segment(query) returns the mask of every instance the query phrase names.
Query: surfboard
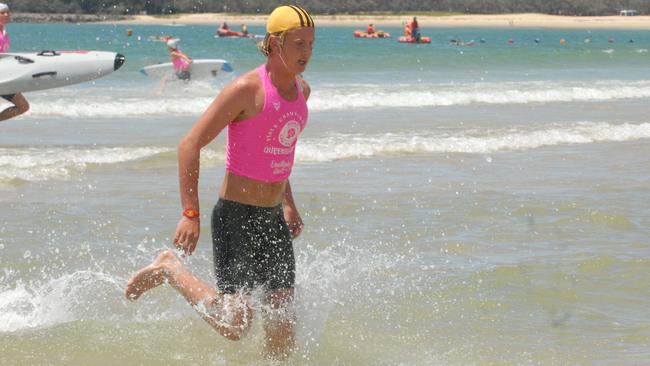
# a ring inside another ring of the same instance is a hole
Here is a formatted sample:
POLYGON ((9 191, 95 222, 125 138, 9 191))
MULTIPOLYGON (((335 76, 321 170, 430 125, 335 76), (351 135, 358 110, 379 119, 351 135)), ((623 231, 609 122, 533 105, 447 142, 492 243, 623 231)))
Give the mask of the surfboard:
POLYGON ((107 75, 120 68, 125 61, 125 56, 112 52, 75 50, 77 51, 43 51, 36 53, 0 53, 0 95, 4 95, 55 88, 89 81, 107 75))
MULTIPOLYGON (((192 79, 211 78, 215 77, 222 72, 232 72, 233 70, 229 63, 225 60, 219 59, 194 59, 188 70, 192 79)), ((175 71, 172 62, 164 63, 146 66, 140 70, 141 73, 149 77, 160 78, 166 75, 169 76, 175 75, 175 71)))

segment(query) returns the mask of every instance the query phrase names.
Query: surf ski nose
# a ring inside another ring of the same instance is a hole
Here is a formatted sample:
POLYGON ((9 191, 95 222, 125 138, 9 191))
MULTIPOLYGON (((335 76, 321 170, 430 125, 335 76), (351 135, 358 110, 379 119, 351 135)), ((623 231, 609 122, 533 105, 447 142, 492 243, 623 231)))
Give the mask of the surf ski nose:
POLYGON ((118 53, 115 57, 114 64, 114 71, 117 70, 124 64, 125 60, 125 56, 121 54, 118 53))

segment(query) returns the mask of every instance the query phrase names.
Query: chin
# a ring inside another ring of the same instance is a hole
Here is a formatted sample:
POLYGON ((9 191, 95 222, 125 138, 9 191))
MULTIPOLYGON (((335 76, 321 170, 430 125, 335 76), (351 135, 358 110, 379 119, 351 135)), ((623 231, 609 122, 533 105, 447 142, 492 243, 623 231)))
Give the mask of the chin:
POLYGON ((307 64, 303 65, 298 64, 293 68, 298 72, 296 73, 301 73, 305 71, 307 67, 307 64))

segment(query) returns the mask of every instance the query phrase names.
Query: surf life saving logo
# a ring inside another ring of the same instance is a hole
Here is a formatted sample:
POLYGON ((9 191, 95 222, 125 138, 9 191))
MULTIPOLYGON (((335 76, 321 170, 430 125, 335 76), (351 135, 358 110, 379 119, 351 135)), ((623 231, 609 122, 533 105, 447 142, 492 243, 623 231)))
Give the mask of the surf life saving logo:
POLYGON ((301 125, 296 121, 292 120, 287 122, 280 132, 278 138, 280 143, 285 146, 288 147, 293 145, 300 134, 301 130, 301 125))
POLYGON ((265 153, 275 155, 287 155, 293 153, 297 138, 300 136, 304 123, 304 119, 302 115, 293 111, 284 114, 279 118, 278 123, 274 124, 267 132, 265 138, 267 145, 264 150, 265 153))
POLYGON ((273 106, 277 112, 279 110, 281 106, 281 102, 273 102, 273 106))
POLYGON ((270 162, 270 166, 274 175, 285 175, 290 174, 293 163, 293 156, 297 140, 301 133, 306 122, 303 114, 295 111, 290 111, 278 117, 277 122, 270 127, 266 134, 266 145, 264 148, 264 153, 273 156, 270 162))

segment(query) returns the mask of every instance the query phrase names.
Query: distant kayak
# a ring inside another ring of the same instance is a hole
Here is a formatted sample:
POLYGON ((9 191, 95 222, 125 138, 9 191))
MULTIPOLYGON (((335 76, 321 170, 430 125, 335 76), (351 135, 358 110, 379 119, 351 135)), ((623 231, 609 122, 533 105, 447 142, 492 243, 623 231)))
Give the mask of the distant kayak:
POLYGON ((355 30, 353 34, 355 38, 389 38, 391 37, 390 33, 382 31, 378 31, 370 34, 366 32, 359 30, 355 30))
POLYGON ((398 38, 398 42, 403 43, 421 43, 426 44, 431 43, 431 41, 430 37, 428 37, 424 36, 420 37, 419 41, 412 37, 409 37, 403 36, 398 38))
MULTIPOLYGON (((219 59, 195 59, 190 65, 188 71, 188 79, 202 79, 215 77, 222 72, 232 72, 233 70, 229 63, 225 60, 219 59)), ((169 63, 164 63, 146 66, 140 70, 141 73, 149 77, 160 78, 166 75, 168 76, 175 75, 176 72, 172 63, 168 62, 169 63)))
POLYGON ((219 28, 216 33, 216 37, 223 38, 264 38, 262 37, 264 36, 247 33, 238 32, 230 30, 219 28))
POLYGON ((112 52, 75 50, 77 51, 48 51, 33 53, 0 53, 0 95, 6 95, 25 92, 50 89, 84 82, 96 79, 109 74, 121 67, 125 61, 124 55, 112 52))

